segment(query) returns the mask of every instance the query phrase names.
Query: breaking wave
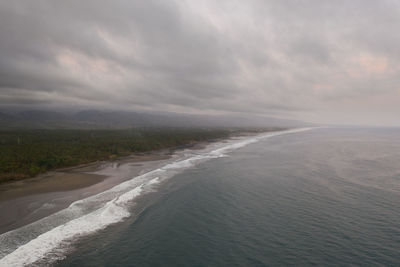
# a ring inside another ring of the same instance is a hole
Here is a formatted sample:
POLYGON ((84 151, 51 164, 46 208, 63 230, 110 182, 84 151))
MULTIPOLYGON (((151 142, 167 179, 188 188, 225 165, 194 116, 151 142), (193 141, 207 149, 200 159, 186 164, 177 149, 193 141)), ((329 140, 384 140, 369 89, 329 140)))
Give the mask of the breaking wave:
POLYGON ((110 189, 98 194, 75 202, 65 209, 28 225, 0 235, 0 266, 25 266, 40 262, 50 263, 63 258, 68 250, 69 245, 78 238, 102 230, 108 226, 122 221, 132 215, 130 209, 137 198, 156 189, 157 185, 183 171, 208 160, 226 156, 227 153, 269 137, 308 130, 311 128, 302 128, 293 130, 265 133, 260 135, 233 140, 223 143, 215 144, 201 151, 193 151, 179 159, 162 167, 137 176, 110 189))

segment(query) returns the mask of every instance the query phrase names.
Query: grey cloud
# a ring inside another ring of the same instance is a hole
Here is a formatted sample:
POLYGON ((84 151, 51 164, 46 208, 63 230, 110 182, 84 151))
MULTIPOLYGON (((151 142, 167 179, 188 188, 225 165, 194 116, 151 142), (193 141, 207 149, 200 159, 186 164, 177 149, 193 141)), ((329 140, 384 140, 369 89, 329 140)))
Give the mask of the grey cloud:
POLYGON ((378 110, 383 98, 391 99, 386 116, 400 112, 400 66, 397 62, 400 54, 400 38, 396 30, 400 28, 400 4, 395 1, 356 0, 352 1, 305 0, 197 1, 127 1, 122 0, 112 1, 16 1, 0 2, 0 105, 78 105, 136 108, 171 111, 188 111, 201 113, 224 112, 240 112, 326 122, 344 119, 340 109, 358 109, 349 121, 355 122, 363 110, 378 110))

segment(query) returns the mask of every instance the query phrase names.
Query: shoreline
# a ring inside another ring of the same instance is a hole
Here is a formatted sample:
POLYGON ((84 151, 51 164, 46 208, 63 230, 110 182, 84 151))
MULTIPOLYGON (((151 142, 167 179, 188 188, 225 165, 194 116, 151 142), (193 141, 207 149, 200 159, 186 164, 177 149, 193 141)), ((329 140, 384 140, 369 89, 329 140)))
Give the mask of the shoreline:
MULTIPOLYGON (((11 229, 0 234, 0 238, 5 245, 0 251, 2 262, 8 265, 26 265, 39 262, 47 257, 56 260, 63 258, 69 253, 69 242, 102 230, 113 224, 122 222, 133 215, 141 212, 141 207, 135 211, 134 206, 144 201, 147 194, 158 192, 162 195, 171 189, 170 186, 174 183, 172 179, 177 174, 210 160, 226 157, 232 152, 246 146, 271 137, 309 130, 306 128, 287 130, 275 132, 264 132, 251 137, 243 135, 220 139, 216 143, 207 142, 202 144, 199 151, 194 151, 195 147, 169 153, 168 159, 156 161, 134 162, 129 163, 109 162, 93 174, 105 175, 109 177, 96 185, 75 191, 70 191, 73 195, 62 192, 30 196, 31 200, 28 206, 25 197, 17 199, 24 202, 26 209, 35 208, 34 212, 23 218, 16 223, 5 226, 11 229), (42 216, 42 219, 32 219, 41 212, 49 214, 49 210, 58 208, 59 211, 48 216, 42 216), (166 184, 162 187, 158 186, 171 179, 172 184, 166 184), (35 255, 26 254, 26 251, 35 251, 35 255), (29 223, 26 219, 31 219, 34 223, 29 223), (106 183, 113 183, 118 185, 113 186, 106 183), (62 203, 65 208, 56 205, 62 203), (131 170, 137 170, 134 175, 131 170), (93 191, 97 190, 99 194, 93 191)), ((11 214, 16 218, 22 218, 17 214, 11 214)), ((11 212, 18 210, 12 207, 11 212)), ((204 167, 199 167, 200 171, 204 167)), ((9 204, 9 208, 14 206, 9 204)))
POLYGON ((111 188, 125 181, 133 178, 149 170, 154 169, 163 164, 175 156, 178 151, 182 151, 186 149, 195 150, 204 148, 211 143, 224 140, 226 139, 216 140, 204 141, 193 144, 188 144, 170 148, 140 153, 136 153, 106 161, 99 161, 77 166, 62 168, 44 173, 32 178, 14 181, 5 182, 0 184, 0 215, 0 235, 46 217, 67 207, 75 201, 95 195, 111 188))
POLYGON ((105 161, 98 161, 80 165, 62 168, 44 173, 32 178, 14 181, 5 182, 0 184, 0 215, 0 235, 39 220, 66 208, 73 202, 98 194, 135 177, 166 164, 170 160, 174 157, 179 155, 179 151, 190 150, 200 150, 215 142, 224 142, 236 137, 253 136, 261 133, 259 132, 242 132, 233 134, 226 138, 219 138, 176 146, 175 147, 167 148, 145 152, 135 153, 105 161))
POLYGON ((18 197, 22 197, 41 193, 69 191, 87 187, 103 181, 107 176, 94 173, 99 171, 104 165, 111 164, 121 164, 137 162, 157 161, 170 158, 176 151, 187 149, 193 150, 205 148, 208 144, 224 140, 223 138, 216 140, 205 141, 168 148, 134 153, 126 156, 122 156, 112 159, 92 162, 79 165, 60 168, 48 171, 29 178, 17 180, 11 180, 0 183, 0 203, 18 197), (49 191, 47 187, 52 187, 49 191), (15 194, 10 192, 15 190, 15 194))
POLYGON ((47 172, 92 163, 98 161, 108 161, 138 153, 147 153, 155 150, 185 148, 197 143, 222 138, 228 138, 239 130, 225 129, 187 128, 167 128, 162 129, 154 128, 140 128, 92 130, 88 131, 76 129, 40 129, 9 131, 0 130, 2 150, 0 164, 0 184, 15 181, 25 180, 47 172))
POLYGON ((0 203, 2 202, 11 200, 15 198, 26 197, 32 195, 55 192, 62 192, 71 191, 91 186, 101 182, 108 178, 106 175, 96 174, 95 173, 101 170, 103 165, 112 164, 121 164, 137 162, 155 161, 169 158, 167 155, 149 154, 151 155, 139 155, 129 156, 133 158, 124 158, 112 161, 100 161, 78 166, 71 167, 50 171, 28 179, 7 182, 0 184, 0 203))

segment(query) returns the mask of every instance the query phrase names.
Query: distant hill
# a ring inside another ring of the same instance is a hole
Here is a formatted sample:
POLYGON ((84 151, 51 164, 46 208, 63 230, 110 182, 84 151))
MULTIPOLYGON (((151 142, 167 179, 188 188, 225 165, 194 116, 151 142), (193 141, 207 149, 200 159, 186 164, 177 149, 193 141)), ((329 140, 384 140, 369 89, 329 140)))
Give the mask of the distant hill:
POLYGON ((0 111, 0 123, 3 122, 11 122, 16 119, 15 116, 10 115, 5 113, 1 113, 0 111))
POLYGON ((0 125, 1 129, 20 129, 24 128, 31 129, 113 129, 131 128, 152 127, 239 127, 294 127, 310 125, 304 122, 267 117, 255 116, 241 116, 219 115, 214 116, 206 115, 197 115, 176 113, 160 112, 120 111, 85 110, 74 112, 66 112, 43 110, 25 110, 21 111, 6 111, 0 112, 0 125))

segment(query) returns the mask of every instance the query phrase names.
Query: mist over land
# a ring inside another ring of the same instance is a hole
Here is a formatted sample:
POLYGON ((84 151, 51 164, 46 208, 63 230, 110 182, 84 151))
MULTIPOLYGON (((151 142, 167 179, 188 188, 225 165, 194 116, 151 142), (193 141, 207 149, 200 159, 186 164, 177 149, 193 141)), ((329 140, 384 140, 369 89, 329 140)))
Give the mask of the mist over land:
POLYGON ((250 117, 226 115, 214 116, 157 112, 107 111, 92 110, 74 111, 28 110, 6 110, 0 114, 0 182, 25 179, 53 169, 90 163, 101 160, 111 160, 115 158, 140 153, 163 149, 173 149, 190 147, 196 144, 227 138, 246 132, 258 133, 265 131, 275 131, 290 127, 305 126, 303 122, 264 117, 250 117))
POLYGON ((98 110, 68 111, 32 110, 24 110, 22 111, 0 111, 0 126, 3 130, 10 129, 110 129, 138 128, 149 127, 157 127, 210 128, 257 128, 280 127, 294 127, 310 125, 312 124, 299 121, 258 116, 222 115, 204 115, 161 112, 125 111, 104 111, 98 110))

